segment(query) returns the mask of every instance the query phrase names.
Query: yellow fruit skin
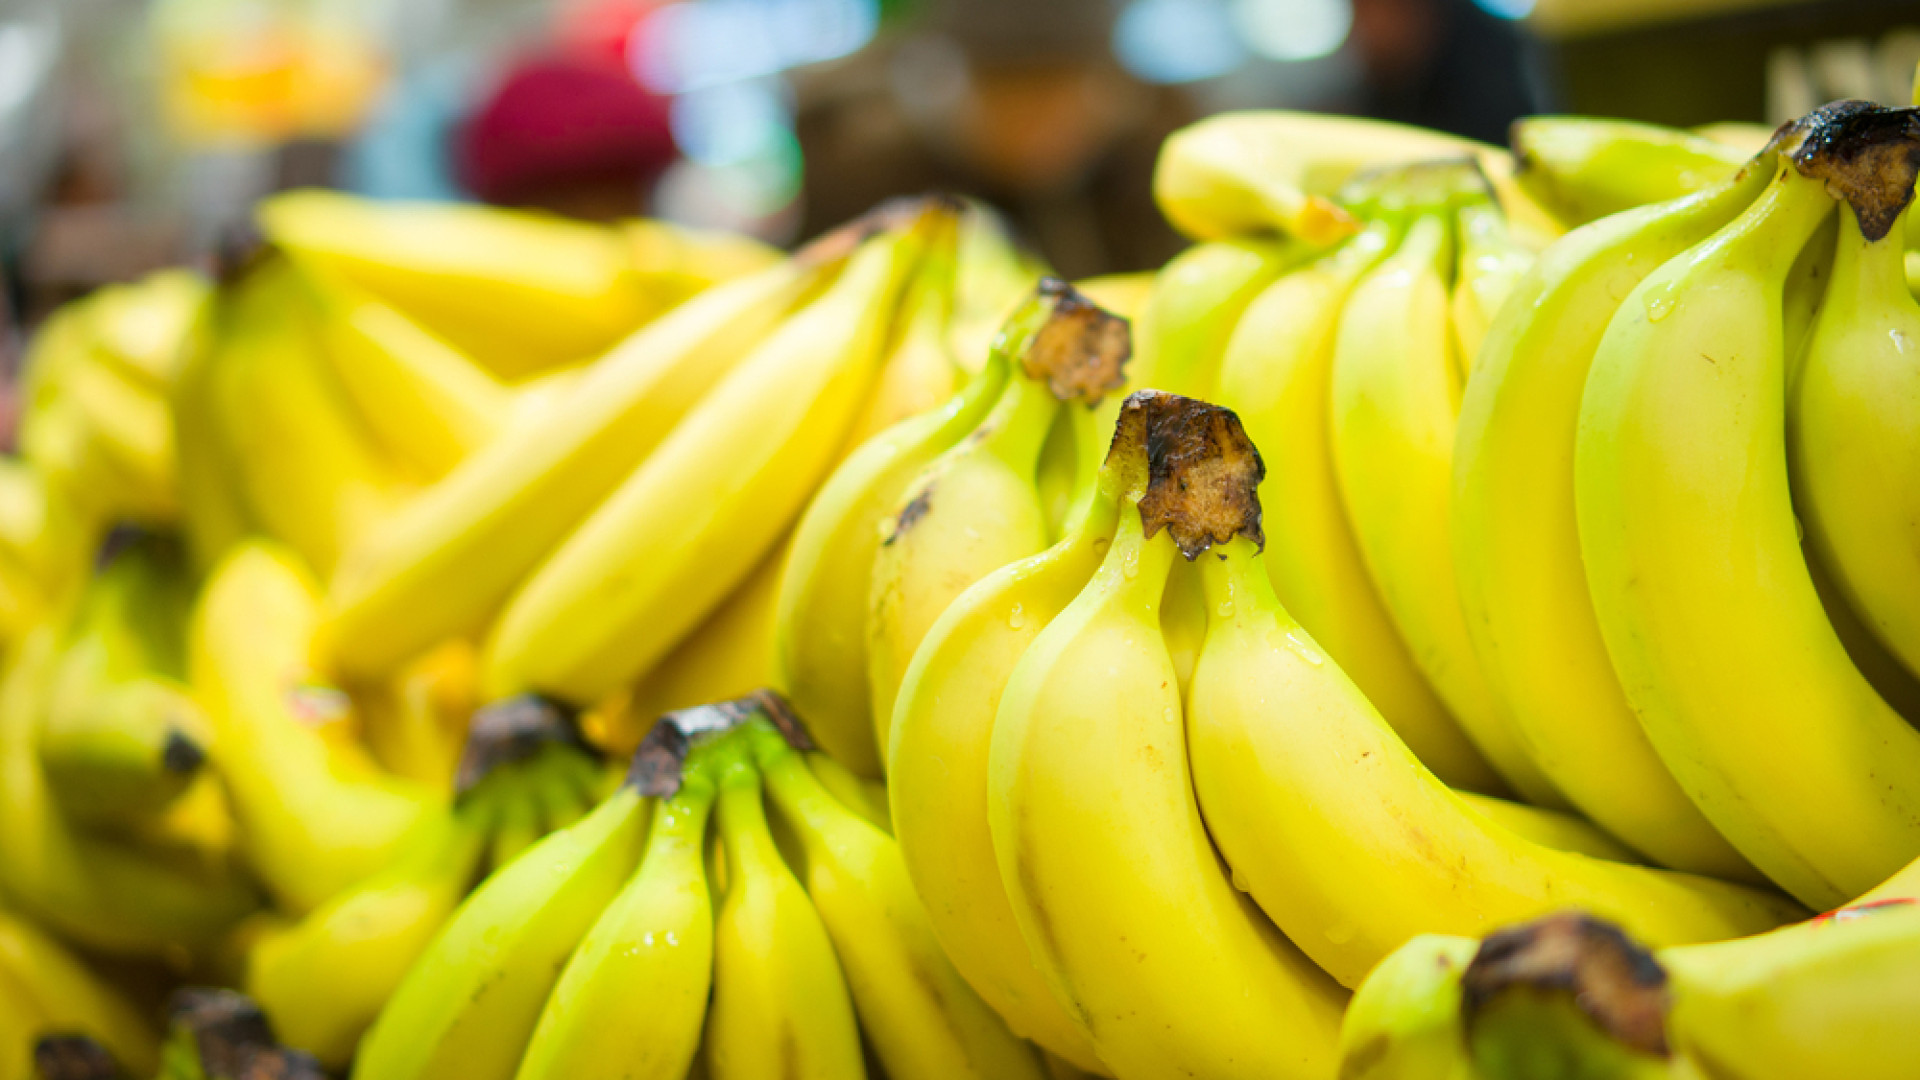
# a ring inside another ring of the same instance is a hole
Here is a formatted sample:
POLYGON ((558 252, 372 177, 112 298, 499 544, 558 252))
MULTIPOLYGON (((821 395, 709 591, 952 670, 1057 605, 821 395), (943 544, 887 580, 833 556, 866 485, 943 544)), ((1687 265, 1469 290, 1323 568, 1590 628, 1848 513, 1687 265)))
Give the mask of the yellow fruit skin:
MULTIPOLYGON (((0 909, 0 984, 0 1012, 34 1013, 36 1031, 22 1034, 83 1034, 102 1044, 124 1068, 143 1075, 157 1064, 157 1042, 150 1024, 115 986, 90 969, 61 943, 15 913, 0 909)), ((0 1075, 5 1075, 6 1063, 29 1060, 32 1043, 13 1037, 13 1031, 0 1026, 0 1075)))

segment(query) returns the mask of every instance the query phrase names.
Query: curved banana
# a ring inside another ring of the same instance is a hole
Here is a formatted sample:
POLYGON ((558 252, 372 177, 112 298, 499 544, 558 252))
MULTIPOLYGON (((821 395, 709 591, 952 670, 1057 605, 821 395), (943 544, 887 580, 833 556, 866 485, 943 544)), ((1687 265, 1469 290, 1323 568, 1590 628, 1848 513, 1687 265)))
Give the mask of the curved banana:
POLYGON ((1912 353, 1920 342, 1920 304, 1907 289, 1900 243, 1907 215, 1904 211, 1885 239, 1867 240, 1856 212, 1844 210, 1832 277, 1815 323, 1788 412, 1790 474, 1809 543, 1835 577, 1847 600, 1909 672, 1920 676, 1920 497, 1908 480, 1920 456, 1920 358, 1912 353))
MULTIPOLYGON (((1768 877, 1811 906, 1843 902, 1920 852, 1920 734, 1882 701, 1853 665, 1829 623, 1808 575, 1789 492, 1785 422, 1786 365, 1781 322, 1783 283, 1801 247, 1835 208, 1826 183, 1848 175, 1850 156, 1907 137, 1870 107, 1842 104, 1812 115, 1785 138, 1780 172, 1764 195, 1729 226, 1655 270, 1620 306, 1599 345, 1584 391, 1575 454, 1575 491, 1582 557, 1603 638, 1628 699, 1661 759, 1719 832, 1768 877)), ((1911 191, 1912 172, 1876 178, 1882 189, 1911 191)))
POLYGON ((595 702, 656 662, 768 553, 838 458, 841 442, 872 380, 899 293, 928 241, 950 230, 954 211, 937 200, 912 211, 913 225, 876 236, 853 255, 846 271, 824 295, 781 325, 714 388, 659 445, 522 584, 499 614, 484 649, 483 684, 497 696, 532 689, 576 702, 595 702))
POLYGON ((1497 791, 1505 786, 1452 718, 1418 668, 1375 589, 1342 504, 1330 441, 1329 401, 1334 341, 1341 310, 1351 289, 1396 243, 1398 231, 1390 221, 1375 221, 1333 253, 1277 280, 1244 313, 1222 359, 1216 398, 1239 414, 1250 436, 1276 464, 1259 488, 1263 508, 1284 527, 1273 530, 1264 553, 1274 588, 1288 608, 1362 688, 1420 759, 1450 784, 1467 789, 1497 791))
POLYGON ((304 914, 389 864, 409 833, 441 813, 419 786, 379 772, 354 747, 328 740, 301 717, 293 691, 313 680, 309 656, 321 598, 315 585, 287 551, 266 541, 251 541, 236 548, 211 572, 189 625, 189 667, 193 689, 206 711, 214 731, 213 752, 232 803, 243 852, 275 899, 292 914, 304 914))
POLYGON ((1520 186, 1569 226, 1576 226, 1647 204, 1667 202, 1723 182, 1741 168, 1755 152, 1688 131, 1635 121, 1549 115, 1525 117, 1512 123, 1509 133, 1520 186))
POLYGON ((888 1076, 904 1080, 959 1078, 1042 1080, 1038 1059, 972 991, 940 949, 893 839, 843 806, 815 777, 805 760, 764 720, 754 720, 746 732, 765 783, 784 821, 798 837, 805 852, 804 883, 832 942, 864 1034, 888 1076))
POLYGON ((884 782, 859 776, 825 753, 816 751, 807 753, 807 762, 816 779, 844 805, 872 825, 891 836, 894 832, 890 812, 887 786, 884 782))
POLYGON ((1181 696, 1160 629, 1158 606, 1173 559, 1193 541, 1192 523, 1168 518, 1190 488, 1211 490, 1216 480, 1194 441, 1212 422, 1186 399, 1143 391, 1127 399, 1107 462, 1122 497, 1116 534, 1091 582, 1033 641, 1015 668, 999 702, 990 748, 987 809, 1000 873, 1022 935, 1055 996, 1117 1076, 1324 1076, 1331 1068, 1344 992, 1282 936, 1233 885, 1206 835, 1188 778, 1181 696))
POLYGON ((955 238, 930 245, 903 296, 889 333, 889 342, 868 397, 844 444, 849 448, 860 447, 874 436, 905 419, 937 409, 955 393, 965 372, 952 356, 949 334, 955 307, 955 238))
MULTIPOLYGON (((1000 875, 989 824, 988 771, 994 720, 1008 677, 1032 641, 1088 583, 1113 537, 1120 495, 1108 474, 1089 477, 1063 538, 1046 551, 998 569, 959 595, 928 631, 904 677, 895 710, 888 771, 892 820, 906 865, 935 934, 962 975, 1015 1032, 1084 1070, 1105 1072, 1090 1041, 1055 1000, 1023 939, 1000 875)), ((1093 414, 1077 410, 1070 415, 1080 430, 1081 447, 1095 458, 1112 429, 1102 430, 1093 414)))
POLYGON ((926 632, 957 594, 991 571, 1045 548, 1049 529, 1036 485, 1037 463, 1050 426, 1062 408, 1096 409, 1102 397, 1121 386, 1129 346, 1124 322, 1093 305, 1057 278, 1042 281, 1034 298, 1011 319, 995 346, 1016 368, 992 408, 970 435, 928 463, 901 495, 897 508, 882 526, 881 542, 872 565, 866 633, 870 700, 878 751, 885 761, 899 684, 926 632))
POLYGON ((1623 213, 1575 231, 1544 252, 1494 326, 1464 397, 1455 444, 1451 517, 1453 564, 1473 648, 1527 755, 1576 807, 1614 835, 1663 866, 1722 877, 1751 879, 1755 873, 1701 814, 1659 758, 1624 695, 1594 617, 1575 514, 1574 448, 1581 398, 1593 356, 1621 298, 1660 265, 1727 224, 1764 189, 1771 173, 1759 164, 1739 177, 1684 199, 1623 213))
POLYGON ((361 1044, 354 1075, 363 1080, 506 1080, 513 1077, 562 967, 626 881, 641 856, 650 801, 626 783, 576 825, 546 837, 510 865, 489 877, 460 907, 398 986, 361 1044))
POLYGON ((215 323, 225 304, 211 299, 200 312, 193 347, 187 349, 169 391, 169 404, 174 419, 177 480, 181 510, 179 525, 196 571, 203 573, 232 545, 255 530, 241 484, 236 459, 223 421, 219 396, 224 366, 215 339, 215 323))
POLYGON ((861 1080, 865 1075, 860 1038, 847 985, 822 920, 775 845, 763 805, 760 777, 745 758, 728 764, 718 776, 718 827, 726 858, 726 892, 714 924, 713 1000, 706 1021, 706 1061, 713 1080, 753 1080, 776 1076, 798 1080, 861 1080))
POLYGON ((1451 458, 1461 383, 1447 318, 1448 221, 1431 212, 1414 217, 1399 248, 1367 273, 1353 289, 1341 313, 1332 362, 1330 430, 1335 472, 1358 546, 1384 604, 1418 666, 1477 748, 1516 791, 1538 805, 1564 806, 1552 784, 1525 755, 1472 650, 1447 547, 1451 458))
POLYGON ((1258 554, 1261 511, 1254 492, 1263 466, 1229 413, 1217 409, 1210 444, 1178 462, 1209 479, 1200 495, 1185 491, 1184 518, 1212 530, 1187 549, 1209 554, 1199 561, 1210 616, 1206 644, 1187 699, 1187 740, 1201 816, 1235 877, 1288 936, 1334 977, 1350 987, 1387 954, 1417 934, 1479 929, 1574 904, 1608 912, 1664 942, 1710 940, 1776 926, 1796 913, 1793 904, 1750 888, 1552 850, 1501 829, 1422 767, 1354 685, 1277 602, 1258 554))
POLYGON ((1199 396, 1209 394, 1225 348, 1246 306, 1301 256, 1300 248, 1264 240, 1224 239, 1200 244, 1174 257, 1155 276, 1133 334, 1137 352, 1128 375, 1129 388, 1152 388, 1199 396))
POLYGON ((628 712, 649 721, 670 712, 712 702, 731 700, 776 683, 776 614, 783 568, 792 550, 791 533, 787 541, 778 544, 720 606, 634 684, 629 693, 628 712))
POLYGON ((504 378, 518 378, 599 353, 658 313, 669 298, 654 295, 634 266, 627 242, 613 229, 538 213, 468 204, 377 201, 317 189, 279 194, 259 205, 256 215, 267 238, 297 260, 346 279, 406 313, 504 378))
POLYGON ((1504 216, 1494 202, 1474 200, 1456 208, 1454 216, 1457 260, 1449 306, 1456 359, 1460 366, 1460 377, 1465 383, 1475 371, 1489 327, 1513 289, 1534 261, 1534 253, 1514 241, 1504 216))
MULTIPOLYGON (((145 1076, 157 1065, 157 1039, 142 1013, 116 987, 91 970, 61 943, 12 912, 0 910, 0 995, 0 1012, 35 1014, 35 1036, 54 1033, 87 1036, 106 1048, 127 1069, 145 1076), (19 1000, 6 1000, 16 993, 19 1000)), ((23 1062, 28 1058, 32 1044, 14 1040, 8 1031, 0 1030, 0 1061, 23 1062)))
POLYGON ((836 272, 841 262, 823 247, 705 294, 634 335, 597 362, 535 417, 517 421, 344 558, 330 585, 325 632, 330 663, 346 675, 381 678, 443 639, 478 631, 522 579, 676 427, 683 416, 741 361, 795 300, 836 272))
POLYGON ((1460 1021, 1461 979, 1479 944, 1472 939, 1442 935, 1416 936, 1372 969, 1357 988, 1341 1024, 1339 1077, 1343 1080, 1481 1080, 1471 1060, 1460 1021))
POLYGON ((162 393, 173 384, 183 363, 198 344, 199 328, 214 291, 212 283, 195 270, 174 268, 155 272, 135 283, 104 287, 85 298, 85 317, 100 354, 132 379, 162 393))
POLYGON ((1641 858, 1636 853, 1586 820, 1570 814, 1467 791, 1459 791, 1459 795, 1466 806, 1497 828, 1547 848, 1621 863, 1641 863, 1641 858))
POLYGON ((867 441, 844 460, 816 493, 796 527, 781 574, 775 622, 776 680, 799 714, 806 717, 811 737, 837 760, 864 776, 882 776, 885 763, 879 759, 868 682, 867 626, 869 590, 884 519, 898 507, 903 492, 925 465, 977 426, 998 399, 1009 376, 1006 356, 993 350, 984 367, 938 410, 910 418, 867 441))

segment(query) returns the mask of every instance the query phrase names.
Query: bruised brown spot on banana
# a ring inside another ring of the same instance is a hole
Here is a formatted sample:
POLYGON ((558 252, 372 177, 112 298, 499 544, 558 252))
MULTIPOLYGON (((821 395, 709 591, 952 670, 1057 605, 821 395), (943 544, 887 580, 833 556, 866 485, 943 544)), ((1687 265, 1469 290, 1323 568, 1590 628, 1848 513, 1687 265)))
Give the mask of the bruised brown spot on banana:
POLYGON ((766 718, 791 748, 804 753, 817 748, 797 714, 783 696, 770 689, 762 689, 733 700, 701 705, 668 713, 657 719, 634 753, 625 783, 636 788, 643 796, 669 798, 679 792, 685 760, 696 746, 736 729, 756 718, 766 718))
POLYGON ((1847 203, 1857 215, 1863 236, 1873 242, 1885 237, 1913 197, 1916 178, 1920 173, 1920 108, 1885 108, 1862 100, 1837 101, 1780 127, 1764 152, 1783 153, 1802 176, 1824 181, 1831 196, 1847 203))
POLYGON ((1265 471, 1261 457, 1233 411, 1201 400, 1145 389, 1130 396, 1123 405, 1107 460, 1109 466, 1131 475, 1131 487, 1138 492, 1144 533, 1150 539, 1165 527, 1189 562, 1216 544, 1225 544, 1238 535, 1264 547, 1261 510, 1256 491, 1265 471))
POLYGON ((1485 938, 1462 977, 1462 1017, 1469 1033, 1489 1009, 1516 996, 1565 998, 1622 1046, 1664 1059, 1669 1053, 1664 1021, 1671 1001, 1666 973, 1653 956, 1613 924, 1581 913, 1563 913, 1505 929, 1485 938))
POLYGON ((927 515, 931 507, 932 494, 937 484, 929 483, 923 487, 906 503, 895 517, 892 528, 882 541, 883 545, 891 545, 901 536, 910 530, 927 515))

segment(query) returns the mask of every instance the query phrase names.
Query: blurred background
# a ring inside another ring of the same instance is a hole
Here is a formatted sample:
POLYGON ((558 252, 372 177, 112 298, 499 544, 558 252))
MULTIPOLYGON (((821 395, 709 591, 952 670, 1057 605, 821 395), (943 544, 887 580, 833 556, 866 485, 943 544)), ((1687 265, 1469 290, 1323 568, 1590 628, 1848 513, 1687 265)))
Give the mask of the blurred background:
POLYGON ((886 195, 942 188, 979 195, 1005 211, 1023 241, 1070 277, 1157 266, 1180 246, 1149 198, 1153 158, 1163 135, 1200 115, 1232 108, 1285 107, 1379 116, 1499 141, 1513 117, 1540 111, 1597 112, 1685 125, 1729 117, 1776 123, 1838 96, 1904 100, 1920 51, 1920 5, 1911 0, 430 0, 0 0, 0 365, 39 315, 67 297, 168 264, 203 259, 243 231, 254 199, 290 185, 327 185, 385 198, 475 199, 605 220, 643 212, 788 243, 856 214, 886 195))

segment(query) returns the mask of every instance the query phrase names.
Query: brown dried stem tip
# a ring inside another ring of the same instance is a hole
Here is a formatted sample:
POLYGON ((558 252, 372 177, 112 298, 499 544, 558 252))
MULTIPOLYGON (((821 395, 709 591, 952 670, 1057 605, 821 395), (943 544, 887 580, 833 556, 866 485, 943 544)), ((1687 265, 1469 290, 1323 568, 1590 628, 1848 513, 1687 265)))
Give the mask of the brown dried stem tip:
POLYGON ((796 750, 809 751, 815 747, 788 703, 775 691, 764 689, 730 701, 708 704, 671 712, 659 718, 640 743, 632 759, 626 783, 635 787, 645 796, 667 798, 679 792, 684 765, 689 754, 701 743, 736 729, 756 717, 766 717, 796 750))
POLYGON ((528 760, 549 743, 571 746, 586 754, 597 754, 580 731, 578 711, 571 706, 541 695, 523 694, 488 704, 474 714, 456 774, 456 795, 465 795, 494 769, 506 763, 528 760))
POLYGON ((1241 536, 1263 547, 1262 513, 1256 489, 1264 476, 1264 463, 1233 411, 1199 400, 1154 390, 1141 390, 1129 396, 1123 404, 1107 457, 1107 466, 1129 476, 1128 487, 1137 493, 1145 535, 1151 539, 1164 526, 1189 562, 1213 546, 1241 536))
POLYGON ((1132 353, 1129 320, 1103 309, 1069 283, 1048 276, 1039 282, 1034 297, 1010 318, 996 346, 1010 353, 1028 379, 1045 384, 1057 400, 1095 406, 1108 394, 1125 385, 1124 368, 1132 353))
POLYGON ((120 1080, 124 1075, 109 1051, 89 1036, 76 1034, 44 1035, 34 1045, 33 1059, 37 1077, 41 1080, 120 1080))
POLYGON ((190 1037, 207 1080, 324 1080, 324 1073, 312 1056, 277 1045, 265 1016, 250 998, 234 991, 216 988, 186 988, 176 992, 169 1001, 170 1022, 175 1030, 190 1037))
POLYGON ((1654 957, 1613 924, 1577 912, 1550 916, 1487 936, 1462 978, 1462 1015, 1469 1034, 1487 1008, 1515 993, 1539 998, 1566 997, 1603 1032, 1625 1048, 1661 1058, 1670 1056, 1664 1023, 1670 1004, 1667 974, 1654 957))
POLYGON ((1803 176, 1825 181, 1829 194, 1853 207, 1863 234, 1870 242, 1883 239, 1914 196, 1916 175, 1920 175, 1920 108, 1887 108, 1855 99, 1833 103, 1780 127, 1767 148, 1786 156, 1803 176))

